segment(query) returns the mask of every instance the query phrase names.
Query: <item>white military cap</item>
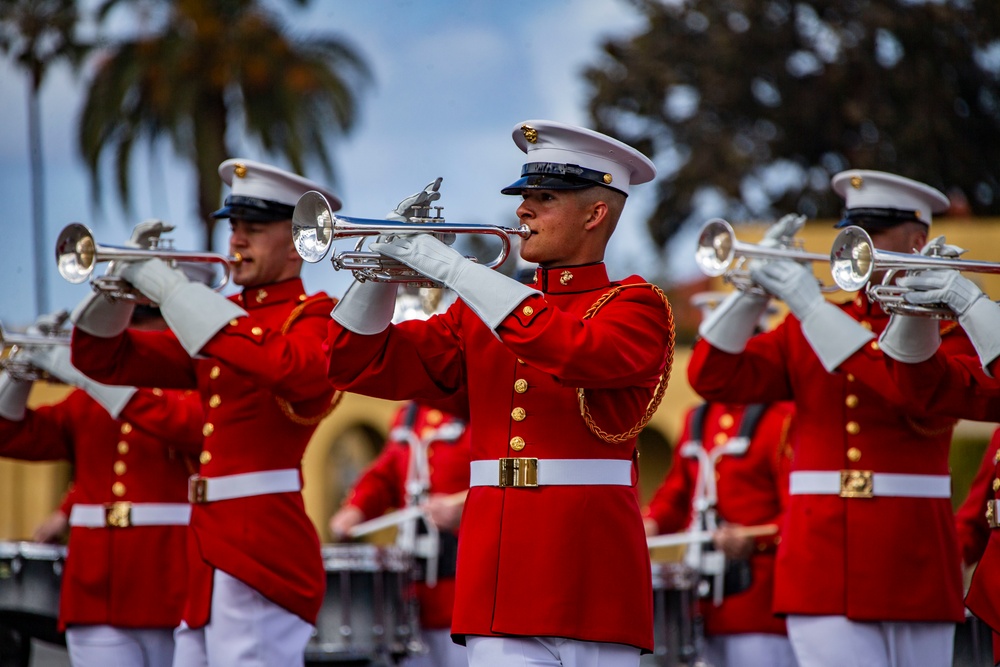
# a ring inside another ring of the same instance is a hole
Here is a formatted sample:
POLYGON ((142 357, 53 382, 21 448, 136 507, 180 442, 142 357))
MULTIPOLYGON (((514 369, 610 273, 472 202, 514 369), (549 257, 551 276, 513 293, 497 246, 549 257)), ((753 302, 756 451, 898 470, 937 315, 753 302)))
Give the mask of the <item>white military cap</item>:
POLYGON ((835 192, 845 200, 845 210, 842 220, 834 227, 862 224, 867 227, 886 228, 907 221, 921 222, 929 226, 932 220, 932 214, 947 211, 950 201, 940 190, 914 180, 885 172, 857 169, 840 172, 832 177, 831 184, 835 192))
POLYGON ((520 179, 500 191, 504 194, 519 195, 526 189, 581 189, 598 185, 608 187, 628 195, 630 185, 650 182, 656 176, 656 167, 647 157, 635 149, 615 139, 588 129, 548 120, 527 120, 515 126, 512 135, 517 146, 527 154, 529 161, 523 165, 520 179))
POLYGON ((231 158, 220 164, 218 171, 223 181, 231 187, 231 193, 225 200, 225 206, 212 214, 213 218, 236 218, 256 222, 291 220, 297 200, 308 191, 319 191, 329 201, 332 211, 338 211, 342 205, 340 199, 323 186, 291 172, 266 164, 242 158, 231 158))

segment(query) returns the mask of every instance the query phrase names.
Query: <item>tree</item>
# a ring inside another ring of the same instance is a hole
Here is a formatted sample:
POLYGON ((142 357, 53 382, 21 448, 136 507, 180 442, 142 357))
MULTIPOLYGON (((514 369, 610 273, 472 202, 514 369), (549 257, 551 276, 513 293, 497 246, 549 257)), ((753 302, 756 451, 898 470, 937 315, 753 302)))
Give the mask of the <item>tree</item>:
POLYGON ((28 72, 28 111, 27 115, 32 198, 32 216, 35 263, 35 292, 37 313, 41 314, 48 311, 46 265, 41 258, 48 257, 49 250, 44 247, 44 177, 39 95, 46 75, 52 65, 61 60, 66 60, 75 66, 79 64, 89 49, 88 45, 76 39, 75 32, 78 16, 75 0, 0 0, 0 52, 12 55, 16 63, 28 72))
MULTIPOLYGON (((191 163, 197 176, 198 213, 205 226, 204 247, 211 250, 215 221, 210 215, 218 206, 221 186, 216 167, 233 154, 226 139, 235 126, 260 143, 266 152, 283 156, 298 173, 307 160, 317 160, 332 180, 334 175, 326 138, 331 134, 347 134, 356 122, 358 90, 371 79, 368 67, 349 45, 329 35, 292 39, 279 20, 256 0, 155 0, 145 3, 163 11, 162 29, 154 34, 143 35, 111 45, 89 86, 79 126, 79 143, 92 180, 95 199, 100 200, 100 157, 108 151, 114 154, 119 199, 128 207, 130 161, 135 142, 144 138, 151 144, 167 136, 176 152, 191 163)), ((121 1, 106 0, 98 14, 103 19, 121 1)))
POLYGON ((838 217, 842 203, 829 188, 829 176, 848 167, 879 169, 914 178, 968 201, 974 214, 997 215, 1000 209, 1000 17, 1000 5, 993 0, 694 0, 685 2, 631 1, 648 19, 648 29, 631 39, 605 42, 602 60, 585 73, 593 91, 588 107, 597 127, 647 151, 660 166, 656 206, 647 224, 654 239, 664 246, 686 221, 701 222, 707 212, 734 220, 773 219, 792 210, 814 217, 838 217))

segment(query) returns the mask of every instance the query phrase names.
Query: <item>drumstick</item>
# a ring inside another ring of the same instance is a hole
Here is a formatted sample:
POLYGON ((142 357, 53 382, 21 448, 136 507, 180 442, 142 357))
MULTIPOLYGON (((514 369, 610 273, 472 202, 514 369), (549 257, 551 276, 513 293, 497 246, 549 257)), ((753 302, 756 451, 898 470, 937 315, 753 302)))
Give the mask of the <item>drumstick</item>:
MULTIPOLYGON (((358 524, 348 531, 350 537, 359 537, 423 516, 425 510, 420 506, 410 506, 358 524)), ((468 490, 465 490, 445 496, 441 499, 444 504, 449 506, 461 504, 466 498, 468 490)))
MULTIPOLYGON (((653 536, 647 537, 647 544, 649 548, 676 546, 704 542, 711 542, 715 531, 690 531, 681 533, 653 536)), ((738 527, 734 528, 738 535, 750 537, 776 534, 778 530, 777 524, 765 524, 756 526, 738 527)))

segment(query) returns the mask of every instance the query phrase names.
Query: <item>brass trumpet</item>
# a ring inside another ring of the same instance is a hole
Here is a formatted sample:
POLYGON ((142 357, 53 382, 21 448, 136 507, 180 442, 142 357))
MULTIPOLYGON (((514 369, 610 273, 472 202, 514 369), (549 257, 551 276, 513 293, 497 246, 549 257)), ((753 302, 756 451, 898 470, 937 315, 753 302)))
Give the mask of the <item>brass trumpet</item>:
MULTIPOLYGON (((152 240, 150 248, 137 248, 118 246, 105 246, 97 243, 92 232, 85 226, 79 223, 71 223, 61 231, 56 244, 56 259, 59 273, 65 280, 77 285, 92 277, 97 262, 138 261, 158 258, 171 263, 217 263, 223 266, 223 275, 212 289, 218 291, 228 284, 232 268, 242 260, 239 256, 230 257, 214 253, 177 251, 161 246, 166 240, 156 238, 152 240)), ((106 275, 92 278, 94 289, 107 294, 110 298, 140 301, 145 300, 126 281, 116 275, 106 275)))
POLYGON ((345 238, 358 238, 354 251, 337 253, 330 259, 335 269, 352 271, 358 281, 407 283, 414 286, 441 287, 404 264, 376 252, 360 250, 366 238, 427 233, 442 234, 485 234, 501 238, 502 246, 497 256, 485 266, 496 268, 503 264, 510 252, 512 237, 527 238, 531 233, 529 227, 510 228, 490 225, 446 223, 439 215, 417 218, 414 223, 356 218, 335 215, 327 199, 320 192, 310 191, 300 197, 294 209, 292 221, 292 231, 295 248, 304 261, 315 263, 326 257, 334 240, 345 238))
POLYGON ((776 247, 740 242, 736 237, 735 231, 730 223, 720 218, 707 220, 700 231, 695 259, 702 272, 711 277, 723 277, 725 281, 744 291, 763 292, 752 280, 746 267, 746 261, 750 259, 787 259, 799 262, 828 261, 828 256, 805 251, 791 240, 784 246, 776 247))
POLYGON ((910 304, 905 301, 905 294, 913 290, 893 283, 894 278, 899 271, 917 271, 937 269, 951 269, 963 272, 986 273, 1000 273, 1000 264, 985 261, 965 260, 940 255, 940 245, 930 248, 930 254, 893 252, 877 249, 868 233, 860 227, 851 226, 842 230, 835 239, 830 252, 829 262, 834 281, 844 291, 857 291, 867 285, 866 291, 870 300, 879 303, 886 312, 916 315, 940 319, 955 319, 954 312, 944 304, 934 305, 910 304), (881 281, 871 282, 873 275, 878 271, 885 271, 881 281))
POLYGON ((72 338, 68 332, 60 331, 49 333, 8 333, 0 324, 0 349, 7 353, 0 362, 0 367, 8 373, 14 379, 29 381, 49 379, 48 373, 36 367, 17 355, 18 350, 25 348, 49 346, 69 346, 72 338))

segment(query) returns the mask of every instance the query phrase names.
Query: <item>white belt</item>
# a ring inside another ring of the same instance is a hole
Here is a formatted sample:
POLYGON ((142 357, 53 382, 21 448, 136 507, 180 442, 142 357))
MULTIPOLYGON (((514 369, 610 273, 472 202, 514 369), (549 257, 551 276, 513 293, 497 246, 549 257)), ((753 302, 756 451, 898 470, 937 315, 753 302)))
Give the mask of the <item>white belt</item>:
POLYGON ((839 495, 846 498, 868 498, 878 496, 888 496, 922 498, 951 498, 951 480, 949 475, 882 473, 864 470, 841 470, 839 471, 797 471, 791 473, 789 491, 790 495, 839 495))
POLYGON ((185 503, 142 503, 116 502, 104 505, 90 504, 77 504, 72 507, 69 522, 72 527, 101 528, 124 528, 132 526, 183 526, 189 523, 191 511, 190 505, 185 503))
POLYGON ((301 490, 300 476, 298 469, 280 469, 208 478, 194 475, 189 479, 189 502, 198 504, 238 498, 288 492, 296 492, 301 490))
POLYGON ((632 461, 616 459, 563 459, 503 458, 496 460, 473 460, 470 465, 470 486, 529 487, 552 485, 611 485, 632 486, 632 461))

